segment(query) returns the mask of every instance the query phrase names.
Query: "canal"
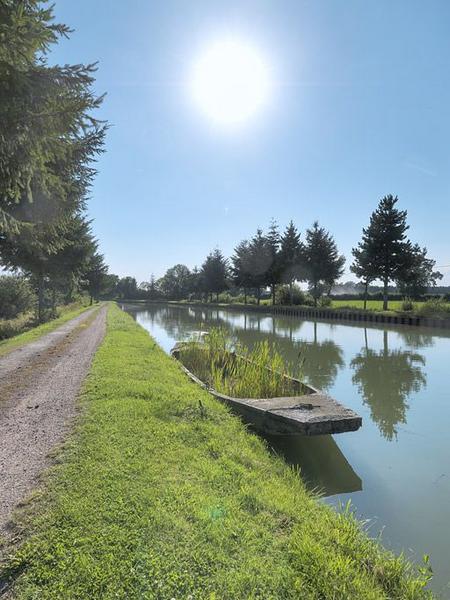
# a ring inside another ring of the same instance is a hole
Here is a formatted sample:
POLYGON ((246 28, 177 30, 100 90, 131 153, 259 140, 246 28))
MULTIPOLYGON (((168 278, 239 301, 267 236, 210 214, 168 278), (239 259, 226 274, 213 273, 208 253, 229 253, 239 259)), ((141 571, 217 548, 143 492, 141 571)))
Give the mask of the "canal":
POLYGON ((300 468, 303 478, 311 488, 321 491, 324 501, 338 508, 350 501, 357 516, 367 522, 371 536, 380 534, 384 545, 417 561, 429 553, 434 574, 432 588, 446 599, 450 597, 450 388, 447 380, 450 376, 450 331, 402 327, 365 326, 301 320, 297 317, 277 316, 256 312, 152 304, 148 306, 129 305, 125 307, 167 352, 177 341, 188 338, 194 332, 220 326, 227 328, 242 342, 249 346, 260 340, 267 339, 276 344, 288 362, 295 362, 299 355, 304 359, 303 372, 305 379, 315 387, 326 391, 339 402, 363 416, 363 426, 358 432, 308 438, 299 436, 266 438, 271 449, 284 457, 289 464, 300 468))

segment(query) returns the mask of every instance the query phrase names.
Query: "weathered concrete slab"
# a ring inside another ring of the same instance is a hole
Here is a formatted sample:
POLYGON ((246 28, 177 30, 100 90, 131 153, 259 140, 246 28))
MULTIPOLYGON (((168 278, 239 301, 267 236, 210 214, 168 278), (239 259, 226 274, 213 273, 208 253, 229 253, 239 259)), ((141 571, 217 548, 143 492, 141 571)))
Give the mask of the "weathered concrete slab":
MULTIPOLYGON (((214 396, 231 407, 244 421, 261 431, 271 434, 294 434, 313 435, 334 434, 355 431, 362 426, 362 418, 350 409, 346 408, 324 393, 296 380, 307 393, 296 396, 260 399, 235 398, 224 395, 209 387, 192 373, 180 362, 183 369, 191 379, 214 396)), ((171 354, 178 359, 179 351, 176 345, 171 354)))

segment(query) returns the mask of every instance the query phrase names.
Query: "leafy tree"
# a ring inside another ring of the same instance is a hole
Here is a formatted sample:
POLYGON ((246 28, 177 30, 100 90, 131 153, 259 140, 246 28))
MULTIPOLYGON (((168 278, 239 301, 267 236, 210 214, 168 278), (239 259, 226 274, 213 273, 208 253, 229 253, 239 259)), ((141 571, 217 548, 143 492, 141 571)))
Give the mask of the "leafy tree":
POLYGON ((401 211, 395 207, 399 199, 389 194, 381 200, 376 210, 372 213, 368 227, 363 229, 362 241, 359 243, 355 259, 359 260, 355 265, 361 278, 368 280, 379 279, 383 282, 383 309, 388 310, 388 286, 390 282, 397 280, 404 267, 405 256, 408 251, 408 244, 406 233, 409 227, 406 222, 407 211, 401 211))
POLYGON ((189 293, 196 299, 200 299, 202 294, 203 289, 202 272, 196 265, 190 274, 189 287, 189 293))
POLYGON ((111 299, 117 297, 118 294, 117 289, 118 283, 120 279, 117 275, 108 273, 104 277, 103 283, 103 287, 101 293, 101 297, 107 299, 111 299))
POLYGON ((116 292, 121 299, 133 299, 137 298, 138 293, 138 289, 136 279, 130 276, 119 279, 116 286, 116 292))
POLYGON ((305 259, 306 277, 309 284, 310 291, 314 299, 315 305, 325 291, 329 294, 333 285, 342 275, 344 271, 345 257, 339 254, 336 244, 332 235, 319 225, 317 220, 311 228, 306 231, 306 242, 304 252, 305 259))
POLYGON ((158 286, 164 296, 170 299, 179 300, 187 297, 191 288, 191 273, 187 266, 182 264, 178 264, 168 270, 165 274, 158 282, 158 286))
POLYGON ((281 282, 289 285, 291 300, 291 305, 293 298, 293 283, 297 280, 302 280, 305 275, 303 261, 303 246, 300 240, 300 235, 292 220, 291 220, 285 231, 281 237, 280 246, 280 255, 279 259, 280 265, 281 282))
POLYGON ((396 281, 401 293, 406 296, 417 299, 424 295, 427 291, 429 287, 434 287, 443 277, 442 273, 433 270, 435 266, 435 261, 427 257, 427 248, 422 248, 417 244, 408 244, 404 252, 402 259, 402 265, 397 275, 396 281))
POLYGON ((218 295, 228 287, 228 270, 229 272, 228 261, 224 257, 220 250, 216 248, 207 257, 201 269, 204 291, 212 296, 212 293, 216 293, 217 299, 218 301, 218 295))

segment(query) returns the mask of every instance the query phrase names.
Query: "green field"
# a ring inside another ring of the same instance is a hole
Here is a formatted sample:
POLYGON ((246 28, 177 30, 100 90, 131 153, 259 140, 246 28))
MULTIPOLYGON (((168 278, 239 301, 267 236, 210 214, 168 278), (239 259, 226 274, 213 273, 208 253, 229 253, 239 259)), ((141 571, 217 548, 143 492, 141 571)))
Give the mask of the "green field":
MULTIPOLYGON (((332 308, 340 308, 347 307, 360 309, 364 308, 364 300, 337 300, 333 299, 332 304, 332 308)), ((367 310, 378 311, 383 311, 383 300, 367 300, 367 310)), ((395 311, 401 311, 403 302, 401 301, 395 301, 393 300, 388 302, 388 310, 395 311)), ((414 310, 417 310, 424 302, 419 301, 414 303, 414 310)))
POLYGON ((167 356, 132 318, 113 306, 109 311, 106 337, 96 356, 81 399, 85 411, 72 442, 67 445, 49 478, 44 494, 20 517, 26 540, 12 551, 0 577, 0 581, 8 580, 17 599, 206 599, 211 600, 234 599, 404 599, 432 598, 412 565, 384 550, 379 543, 368 538, 348 511, 342 515, 317 501, 305 488, 298 473, 270 454, 261 440, 249 432, 221 403, 189 381, 175 360, 167 356))

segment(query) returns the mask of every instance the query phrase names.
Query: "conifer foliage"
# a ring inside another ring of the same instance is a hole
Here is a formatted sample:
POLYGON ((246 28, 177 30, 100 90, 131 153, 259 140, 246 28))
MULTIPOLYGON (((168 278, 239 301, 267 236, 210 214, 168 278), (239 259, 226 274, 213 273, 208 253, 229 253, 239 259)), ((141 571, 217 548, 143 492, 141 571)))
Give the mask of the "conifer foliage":
MULTIPOLYGON (((49 65, 48 54, 61 37, 68 37, 71 31, 66 25, 55 23, 52 7, 42 0, 0 0, 0 260, 3 267, 27 274, 38 292, 38 317, 43 321, 45 314, 45 288, 51 288, 53 299, 60 288, 65 290, 66 299, 70 299, 74 288, 81 289, 85 277, 91 272, 94 256, 99 266, 103 259, 97 250, 97 242, 84 215, 89 190, 96 172, 92 163, 102 150, 107 126, 93 115, 104 100, 92 92, 96 65, 49 65)), ((104 264, 100 271, 106 273, 104 264)))
POLYGON ((383 309, 388 310, 388 287, 390 283, 395 283, 402 289, 417 294, 420 290, 424 291, 430 285, 434 285, 442 275, 433 271, 435 262, 427 257, 427 251, 412 243, 407 237, 408 226, 407 221, 407 211, 397 208, 398 198, 390 194, 381 199, 376 210, 372 213, 368 227, 363 229, 362 239, 353 251, 354 261, 350 269, 364 281, 367 289, 368 283, 374 280, 381 280, 383 287, 383 309))

